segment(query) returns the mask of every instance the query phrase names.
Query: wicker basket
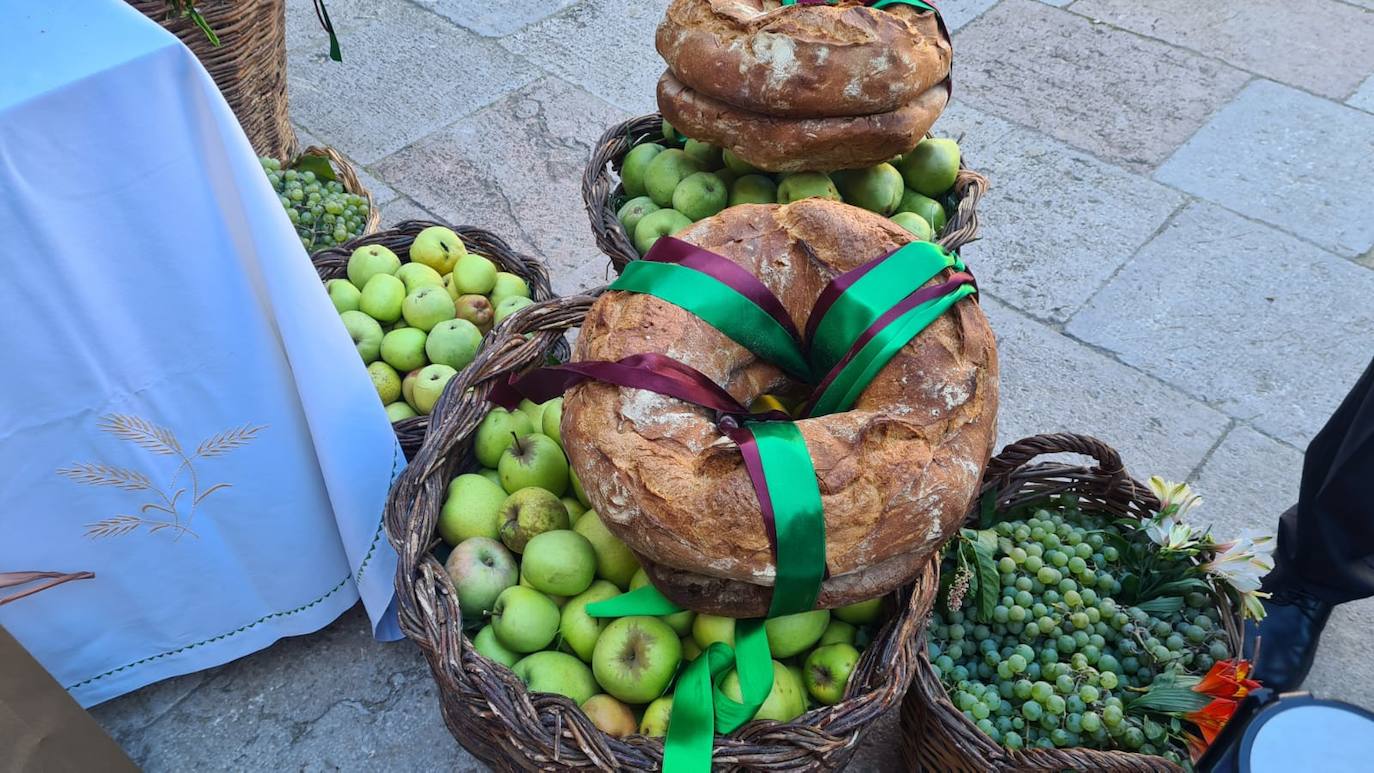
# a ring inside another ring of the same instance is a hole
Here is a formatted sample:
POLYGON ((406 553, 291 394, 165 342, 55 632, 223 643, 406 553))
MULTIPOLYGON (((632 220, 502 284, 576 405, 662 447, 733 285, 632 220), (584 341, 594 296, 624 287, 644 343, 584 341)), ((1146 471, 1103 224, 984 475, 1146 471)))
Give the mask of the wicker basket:
MULTIPOLYGON (((582 185, 583 197, 597 245, 610 259, 617 272, 639 255, 616 215, 625 197, 617 174, 624 156, 638 144, 662 139, 662 117, 657 113, 628 120, 608 129, 599 140, 584 171, 582 185)), ((935 240, 949 250, 956 250, 977 238, 979 228, 977 206, 987 187, 987 179, 980 174, 964 167, 962 163, 952 193, 958 204, 935 240)))
MULTIPOLYGON (((472 753, 499 770, 516 771, 658 769, 664 752, 661 739, 634 735, 620 740, 600 732, 573 702, 559 695, 530 693, 512 671, 479 655, 463 632, 455 590, 441 563, 433 555, 436 526, 450 478, 472 468, 472 434, 490 407, 486 399, 495 380, 541 364, 552 341, 583 320, 595 297, 578 295, 524 308, 511 316, 470 367, 453 380, 431 416, 437 417, 423 447, 392 489, 384 516, 388 535, 399 554, 397 585, 401 629, 422 648, 438 684, 442 713, 454 737, 472 753)), ((753 721, 731 735, 716 738, 713 767, 726 770, 824 770, 842 767, 855 752, 860 736, 903 698, 919 655, 917 631, 929 611, 936 592, 937 564, 932 560, 917 582, 890 598, 898 610, 865 650, 843 702, 811 711, 792 722, 753 721)))
POLYGON ((298 145, 289 117, 287 100, 285 0, 197 0, 196 6, 220 40, 220 46, 214 46, 200 28, 189 18, 175 16, 170 12, 168 0, 127 0, 132 6, 176 35, 198 58, 218 86, 257 153, 262 156, 283 159, 296 157, 298 145))
MULTIPOLYGON (((901 709, 903 755, 910 769, 967 773, 1050 771, 1070 770, 1132 773, 1182 770, 1179 766, 1162 757, 1119 751, 1106 751, 1081 748, 1010 750, 994 742, 965 717, 951 702, 927 654, 924 625, 919 635, 921 645, 915 679, 901 709)), ((998 510, 1064 493, 1076 493, 1084 510, 1100 511, 1114 517, 1143 518, 1156 512, 1160 504, 1148 488, 1128 476, 1116 451, 1093 437, 1070 434, 1036 435, 1008 445, 991 461, 985 474, 983 492, 996 491, 998 510), (1066 452, 1091 457, 1097 463, 1090 467, 1053 462, 1031 463, 1036 456, 1066 452)), ((1220 616, 1234 652, 1240 649, 1240 610, 1226 608, 1220 616)))
MULTIPOLYGON (((469 250, 493 260, 500 270, 516 274, 525 279, 535 302, 551 300, 553 294, 547 270, 540 260, 516 252, 501 238, 479 228, 424 221, 405 221, 392 228, 356 238, 345 243, 315 253, 311 259, 322 281, 345 277, 348 258, 355 249, 367 245, 380 244, 394 251, 403 262, 408 262, 409 247, 418 233, 428 227, 438 225, 450 227, 457 233, 469 250)), ((424 440, 430 417, 422 415, 401 420, 393 425, 406 457, 412 459, 424 440)), ((470 371, 481 366, 489 357, 486 353, 494 333, 489 333, 477 357, 454 381, 459 381, 470 371)), ((567 342, 557 342, 554 355, 567 358, 567 342)), ((551 338, 548 346, 555 346, 555 339, 551 338)))
POLYGON ((368 204, 368 215, 363 227, 362 236, 370 235, 377 231, 380 223, 380 212, 370 192, 362 184, 355 171, 342 154, 330 147, 311 146, 301 151, 298 156, 280 158, 284 170, 289 164, 305 156, 316 156, 326 158, 334 170, 339 181, 347 192, 362 196, 368 204))

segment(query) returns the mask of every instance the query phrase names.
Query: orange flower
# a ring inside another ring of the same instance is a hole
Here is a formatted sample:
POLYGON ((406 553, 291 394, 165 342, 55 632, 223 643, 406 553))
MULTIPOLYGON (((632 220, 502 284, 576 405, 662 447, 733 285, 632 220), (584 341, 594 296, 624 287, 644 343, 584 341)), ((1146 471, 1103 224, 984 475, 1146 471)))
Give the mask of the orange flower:
POLYGON ((1202 735, 1202 739, 1189 735, 1189 747, 1194 760, 1200 757, 1203 751, 1212 744, 1238 707, 1238 701, 1227 698, 1216 697, 1206 707, 1187 715, 1185 719, 1197 726, 1202 735))
POLYGON ((1243 659, 1217 661, 1193 690, 1216 698, 1238 699, 1244 697, 1251 691, 1261 686, 1259 682, 1248 678, 1252 670, 1251 664, 1243 659))

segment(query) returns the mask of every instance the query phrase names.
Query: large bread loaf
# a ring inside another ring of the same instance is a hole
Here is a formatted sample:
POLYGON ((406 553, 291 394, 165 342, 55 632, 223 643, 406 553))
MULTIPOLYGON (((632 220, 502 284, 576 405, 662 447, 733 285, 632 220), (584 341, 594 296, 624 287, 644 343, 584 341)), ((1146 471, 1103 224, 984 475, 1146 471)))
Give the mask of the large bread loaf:
MULTIPOLYGON (((862 394, 852 411, 798 421, 816 470, 825 507, 828 572, 819 606, 834 607, 890 591, 913 577, 924 559, 955 531, 975 495, 994 442, 998 384, 994 337, 977 302, 963 299, 903 348, 862 394)), ((692 609, 739 617, 766 613, 775 570, 757 499, 736 446, 719 432, 709 411, 652 392, 588 382, 567 392, 562 424, 564 444, 591 501, 609 527, 638 554, 664 594, 692 609)), ((905 244, 911 235, 880 216, 840 203, 810 199, 787 205, 747 205, 730 208, 679 233, 678 238, 718 253, 752 271, 779 298, 800 330, 821 290, 832 277, 905 244)), ((694 315, 649 295, 609 291, 591 307, 576 346, 574 360, 614 360, 637 353, 662 352, 700 370, 746 405, 759 394, 794 391, 797 385, 694 315)))

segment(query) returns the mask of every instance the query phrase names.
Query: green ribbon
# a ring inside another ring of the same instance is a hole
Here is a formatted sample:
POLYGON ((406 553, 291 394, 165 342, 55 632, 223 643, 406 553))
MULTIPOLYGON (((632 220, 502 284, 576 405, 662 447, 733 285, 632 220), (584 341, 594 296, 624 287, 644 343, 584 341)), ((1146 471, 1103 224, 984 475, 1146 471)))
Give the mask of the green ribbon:
POLYGON ((753 436, 764 475, 776 532, 775 579, 768 617, 774 617, 808 611, 814 608, 825 573, 825 527, 823 506, 813 463, 802 435, 794 422, 750 422, 746 428, 753 436))
POLYGON ((890 308, 921 287, 940 272, 951 267, 963 271, 964 265, 958 257, 929 242, 909 242, 869 270, 837 297, 815 328, 810 344, 810 362, 814 372, 825 374, 839 362, 862 333, 890 308))
MULTIPOLYGON (((875 9, 882 9, 888 6, 900 4, 910 5, 921 9, 928 10, 938 13, 938 9, 928 3, 921 0, 878 0, 875 2, 871 2, 867 5, 875 9)), ((787 6, 795 5, 798 0, 782 0, 782 5, 787 6)), ((827 0, 826 4, 833 4, 835 0, 827 0)))
POLYGON ((648 294, 691 312, 749 351, 803 380, 810 381, 810 370, 795 338, 774 318, 752 301, 725 283, 700 271, 678 264, 639 260, 628 264, 619 278, 608 289, 648 294))

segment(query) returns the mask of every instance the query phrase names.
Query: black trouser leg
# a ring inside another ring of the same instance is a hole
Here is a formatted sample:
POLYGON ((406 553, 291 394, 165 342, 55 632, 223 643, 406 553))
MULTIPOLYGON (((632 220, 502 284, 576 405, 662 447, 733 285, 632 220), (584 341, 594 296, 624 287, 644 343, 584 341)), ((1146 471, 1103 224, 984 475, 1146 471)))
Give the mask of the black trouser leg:
POLYGON ((1265 583, 1269 589, 1293 582, 1331 604, 1374 596, 1374 361, 1309 446, 1304 461, 1298 504, 1280 517, 1274 571, 1265 583))

